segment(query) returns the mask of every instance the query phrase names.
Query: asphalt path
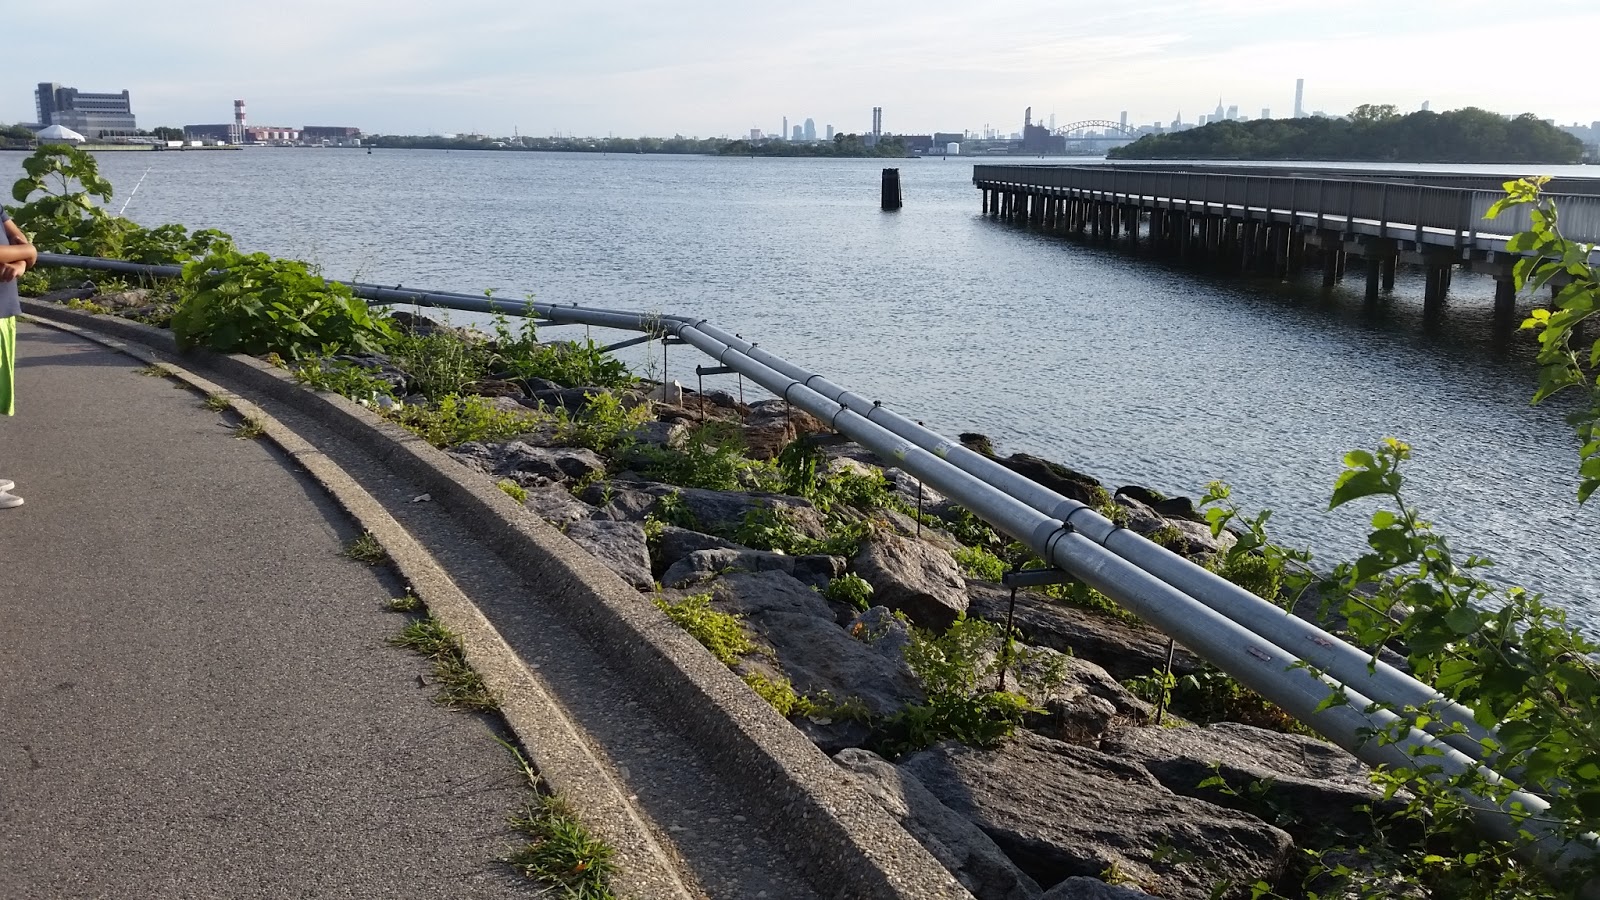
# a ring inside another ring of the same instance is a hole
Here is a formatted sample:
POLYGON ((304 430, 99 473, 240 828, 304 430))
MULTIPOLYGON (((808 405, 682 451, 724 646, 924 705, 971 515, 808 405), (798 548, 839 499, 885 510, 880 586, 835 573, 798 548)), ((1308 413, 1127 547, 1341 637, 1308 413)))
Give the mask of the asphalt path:
POLYGON ((142 363, 69 335, 25 324, 19 328, 18 416, 0 420, 0 477, 15 480, 27 504, 0 516, 0 898, 535 897, 537 890, 494 861, 516 841, 504 822, 525 798, 518 774, 484 718, 433 705, 424 662, 386 643, 405 622, 384 605, 399 589, 386 570, 369 568, 340 555, 356 526, 266 441, 234 438, 231 414, 210 411, 173 381, 139 374, 142 363))

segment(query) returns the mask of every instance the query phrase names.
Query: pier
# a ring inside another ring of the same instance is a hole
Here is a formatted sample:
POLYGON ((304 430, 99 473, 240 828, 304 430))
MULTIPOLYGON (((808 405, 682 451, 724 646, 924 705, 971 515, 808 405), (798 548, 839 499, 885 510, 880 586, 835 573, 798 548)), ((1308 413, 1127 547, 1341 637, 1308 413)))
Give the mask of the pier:
MULTIPOLYGON (((1506 251, 1509 238, 1530 226, 1527 207, 1513 207, 1491 221, 1484 215, 1504 194, 1499 176, 1277 167, 975 165, 973 181, 982 193, 983 214, 1068 236, 1091 239, 1188 261, 1203 262, 1241 272, 1296 278, 1308 264, 1320 266, 1325 287, 1343 281, 1352 265, 1363 275, 1369 301, 1394 288, 1399 263, 1415 264, 1424 272, 1426 312, 1442 309, 1455 270, 1485 272, 1496 280, 1495 312, 1508 320, 1514 313, 1513 267, 1519 255, 1506 251)), ((1579 242, 1600 242, 1600 179, 1564 179, 1550 183, 1565 236, 1579 242)))

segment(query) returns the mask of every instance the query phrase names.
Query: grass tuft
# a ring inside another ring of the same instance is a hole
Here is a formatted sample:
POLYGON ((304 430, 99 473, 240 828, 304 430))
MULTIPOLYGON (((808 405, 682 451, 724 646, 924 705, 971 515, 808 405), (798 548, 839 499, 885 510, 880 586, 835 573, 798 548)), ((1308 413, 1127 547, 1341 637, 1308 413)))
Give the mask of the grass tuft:
POLYGON ((152 364, 137 370, 137 374, 148 377, 165 378, 174 377, 172 371, 162 365, 156 364, 152 364))
POLYGON ((520 504, 525 504, 527 500, 527 490, 510 479, 503 479, 497 483, 497 487, 502 491, 520 504))
POLYGON ((231 400, 224 395, 213 393, 207 396, 203 404, 206 409, 217 412, 225 411, 231 408, 232 404, 231 400))
POLYGON ((245 416, 238 426, 236 426, 233 433, 236 438, 243 440, 258 439, 266 434, 266 425, 260 420, 251 416, 245 416))
MULTIPOLYGON (((434 676, 439 688, 435 701, 448 708, 492 713, 500 708, 498 700, 467 661, 458 637, 431 615, 409 623, 391 642, 396 646, 411 650, 429 658, 434 666, 434 676)), ((408 596, 414 603, 416 598, 408 596)))
POLYGON ((349 558, 364 563, 370 566, 375 566, 387 561, 388 555, 386 551, 375 537, 369 532, 364 532, 345 547, 344 554, 349 558))
POLYGON ((511 817, 510 824, 529 838, 529 843, 507 857, 506 862, 522 874, 565 891, 561 896, 575 900, 616 900, 608 882, 616 870, 613 848, 594 836, 576 817, 564 800, 542 794, 521 813, 511 817))
POLYGON ((409 592, 403 596, 389 600, 387 606, 390 611, 399 612, 414 612, 420 610, 423 605, 420 599, 409 592))
POLYGON ((702 593, 689 596, 673 604, 660 597, 653 598, 653 603, 673 621, 708 649, 723 664, 733 666, 742 657, 755 649, 744 629, 738 616, 713 610, 710 606, 711 593, 702 593))

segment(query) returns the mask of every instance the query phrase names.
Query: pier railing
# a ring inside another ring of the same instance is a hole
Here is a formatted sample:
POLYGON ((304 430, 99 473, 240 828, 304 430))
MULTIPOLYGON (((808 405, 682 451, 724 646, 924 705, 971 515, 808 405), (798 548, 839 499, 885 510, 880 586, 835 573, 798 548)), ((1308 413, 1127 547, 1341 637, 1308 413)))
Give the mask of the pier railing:
MULTIPOLYGON (((1239 171, 1152 170, 1115 166, 1031 166, 975 165, 973 182, 981 188, 1028 193, 1093 195, 1098 199, 1132 203, 1139 206, 1220 215, 1236 214, 1322 229, 1374 231, 1378 237, 1408 239, 1423 243, 1503 250, 1506 238, 1529 227, 1528 208, 1514 207, 1492 221, 1484 218, 1490 206, 1504 195, 1501 191, 1379 180, 1246 174, 1239 171)), ((1600 196, 1554 193, 1564 234, 1572 240, 1600 244, 1600 196)))

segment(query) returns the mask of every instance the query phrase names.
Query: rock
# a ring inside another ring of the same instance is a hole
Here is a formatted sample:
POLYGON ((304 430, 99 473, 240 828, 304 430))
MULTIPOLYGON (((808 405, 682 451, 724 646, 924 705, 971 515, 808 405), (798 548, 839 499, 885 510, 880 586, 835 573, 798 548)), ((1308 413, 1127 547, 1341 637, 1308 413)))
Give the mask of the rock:
POLYGON ((747 572, 776 571, 791 575, 808 586, 821 586, 844 571, 845 565, 841 558, 822 555, 794 557, 783 554, 742 548, 730 549, 708 549, 694 551, 671 565, 662 576, 662 583, 668 587, 683 588, 730 571, 747 572))
POLYGON ((1126 519, 1123 526, 1141 535, 1147 536, 1161 529, 1168 524, 1166 519, 1145 503, 1133 497, 1119 494, 1114 497, 1115 504, 1125 511, 1126 519))
POLYGON ((702 550, 731 549, 740 549, 736 544, 727 540, 688 529, 668 525, 663 527, 653 546, 653 562, 658 569, 663 572, 669 567, 693 553, 702 550))
POLYGON ((1165 523, 1176 530, 1181 537, 1181 543, 1174 551, 1190 558, 1209 556, 1225 552, 1237 542, 1237 538, 1231 533, 1225 530, 1217 535, 1213 536, 1209 525, 1181 518, 1166 518, 1165 523))
POLYGON ((995 449, 991 439, 980 433, 969 433, 960 433, 957 438, 961 444, 968 449, 984 456, 995 457, 995 449))
POLYGON ((1192 500, 1186 497, 1174 497, 1148 504, 1159 514, 1170 519, 1181 519, 1205 524, 1205 518, 1195 507, 1192 500))
POLYGON ((95 297, 97 289, 92 282, 86 282, 81 287, 65 288, 47 292, 35 298, 42 302, 63 303, 73 300, 83 300, 95 297))
POLYGON ((675 422, 649 421, 628 432, 626 439, 631 439, 637 446, 650 446, 664 448, 679 448, 683 446, 689 431, 683 424, 675 422))
POLYGON ((826 472, 830 474, 847 474, 867 478, 874 478, 880 475, 881 471, 875 466, 850 457, 841 456, 828 458, 825 463, 826 472))
POLYGON ((872 585, 874 602, 894 610, 904 611, 916 625, 940 631, 949 627, 968 607, 965 581, 949 552, 918 541, 884 533, 876 533, 851 563, 851 569, 872 585))
POLYGON ((846 629, 851 636, 892 660, 903 660, 905 651, 911 642, 910 627, 887 607, 874 606, 853 617, 846 625, 846 629))
POLYGON ((575 387, 536 391, 523 401, 525 406, 548 410, 563 409, 570 414, 580 413, 588 406, 591 396, 606 393, 605 389, 596 387, 575 387))
POLYGON ((508 380, 514 380, 520 385, 527 397, 543 391, 562 391, 566 386, 552 380, 535 376, 527 376, 508 380))
MULTIPOLYGON (((1102 613, 1063 604, 1031 591, 1018 591, 1014 625, 1027 643, 1052 648, 1099 665, 1118 680, 1147 675, 1164 665, 1167 637, 1152 629, 1131 624, 1102 613)), ((969 615, 1004 624, 1011 591, 995 583, 972 581, 968 583, 969 615)), ((1174 653, 1174 672, 1180 676, 1200 672, 1202 661, 1180 646, 1174 653)))
POLYGON ((550 486, 536 486, 527 488, 527 500, 525 505, 555 527, 565 530, 573 523, 595 517, 598 511, 593 507, 573 497, 564 487, 550 486))
POLYGON ((945 497, 930 486, 921 482, 914 476, 899 468, 891 467, 883 470, 884 476, 898 496, 913 509, 917 508, 919 485, 921 490, 923 509, 928 510, 945 502, 945 497))
POLYGON ((1135 485, 1125 485, 1116 489, 1113 495, 1114 500, 1125 497, 1146 505, 1158 503, 1168 499, 1165 495, 1151 489, 1135 485))
POLYGON ((1040 883, 1053 885, 1073 876, 1096 877, 1112 867, 1171 900, 1210 900, 1213 885, 1227 878, 1239 884, 1276 883, 1293 845, 1287 834, 1245 814, 1170 792, 1143 768, 1097 751, 1022 732, 996 749, 983 751, 948 742, 909 756, 899 764, 946 805, 981 828, 1019 868, 1040 883))
POLYGON ((782 508, 799 531, 809 537, 822 538, 826 533, 821 516, 808 501, 783 495, 760 492, 730 492, 680 487, 650 482, 617 480, 606 484, 591 484, 582 495, 582 499, 601 507, 613 518, 640 521, 655 508, 660 498, 676 492, 691 521, 679 524, 704 532, 730 536, 736 533, 752 510, 763 507, 782 508))
POLYGON ((684 390, 680 382, 674 381, 670 384, 661 384, 644 394, 647 400, 663 403, 673 407, 682 408, 684 404, 684 390))
POLYGON ((528 480, 534 483, 560 482, 569 480, 580 481, 605 473, 606 462, 594 452, 584 448, 556 448, 536 447, 520 441, 513 441, 503 446, 495 465, 494 474, 501 477, 509 477, 521 484, 528 480))
POLYGON ((654 586, 645 534, 639 525, 629 522, 620 522, 596 518, 573 521, 565 530, 567 536, 630 584, 640 590, 651 590, 654 586))
POLYGON ((492 473, 497 462, 501 447, 480 442, 468 442, 444 450, 446 454, 468 468, 486 475, 492 473))
POLYGON ((816 698, 825 693, 837 701, 859 699, 873 716, 888 716, 923 698, 920 683, 903 659, 895 659, 868 644, 855 639, 835 623, 830 605, 820 594, 781 570, 727 575, 714 586, 714 602, 719 609, 744 616, 748 627, 773 649, 784 676, 790 679, 798 693, 816 698))
POLYGON ((1371 819, 1359 807, 1383 804, 1380 792, 1374 788, 1366 766, 1341 748, 1310 736, 1283 734, 1229 721, 1202 727, 1172 728, 1148 727, 1125 729, 1105 738, 1101 750, 1123 760, 1140 764, 1171 791, 1266 817, 1295 836, 1307 836, 1330 825, 1352 834, 1370 831, 1371 819), (1198 785, 1218 774, 1243 798, 1198 785))
POLYGON ((334 362, 351 364, 366 370, 369 377, 380 379, 386 383, 395 397, 402 397, 410 390, 412 383, 410 376, 402 369, 393 363, 389 355, 373 353, 371 354, 344 354, 331 358, 334 362))
POLYGON ((390 312, 390 320, 401 330, 416 334, 427 334, 440 331, 454 331, 450 327, 430 318, 401 310, 390 312))
POLYGON ((488 379, 473 383, 470 387, 470 392, 479 396, 498 397, 508 397, 518 399, 525 397, 525 391, 520 385, 513 381, 493 379, 488 379))
POLYGON ((738 410, 741 404, 733 394, 725 390, 716 389, 706 392, 703 396, 703 401, 720 408, 732 410, 738 410))
POLYGON ((945 530, 926 525, 921 525, 913 518, 893 509, 884 508, 873 510, 865 516, 882 528, 908 538, 921 541, 950 553, 960 548, 961 544, 945 530))
POLYGON ((1006 680, 1009 687, 1019 689, 1047 712, 1029 717, 1029 727, 1040 734, 1070 743, 1098 745, 1102 737, 1115 726, 1145 723, 1153 717, 1154 711, 1151 705, 1133 695, 1099 665, 1047 648, 1025 646, 1027 661, 1006 680), (1060 681, 1044 691, 1038 687, 1047 671, 1060 676, 1060 681))
POLYGON ((486 398, 490 407, 498 411, 517 414, 532 419, 529 409, 526 405, 515 398, 509 397, 491 397, 486 398))
POLYGON ((1041 900, 1139 900, 1151 896, 1143 891, 1129 887, 1109 884, 1097 878, 1075 876, 1061 882, 1042 895, 1041 900))
POLYGON ((1110 495, 1098 480, 1057 463, 1024 453, 1018 453, 1003 459, 995 459, 999 464, 1061 495, 1093 507, 1104 506, 1110 499, 1110 495))
POLYGON ((150 300, 154 292, 145 288, 137 288, 123 291, 101 294, 94 298, 94 302, 102 306, 108 307, 114 311, 126 310, 150 305, 150 300))
POLYGON ((979 900, 1035 900, 1042 894, 1038 884, 1015 867, 996 844, 978 828, 943 804, 913 776, 867 750, 847 749, 834 756, 835 762, 849 772, 863 789, 914 837, 979 900))
POLYGON ((773 459, 792 441, 798 436, 828 430, 821 422, 799 408, 790 408, 783 400, 765 400, 750 405, 749 412, 744 419, 743 434, 747 454, 756 459, 773 459))

